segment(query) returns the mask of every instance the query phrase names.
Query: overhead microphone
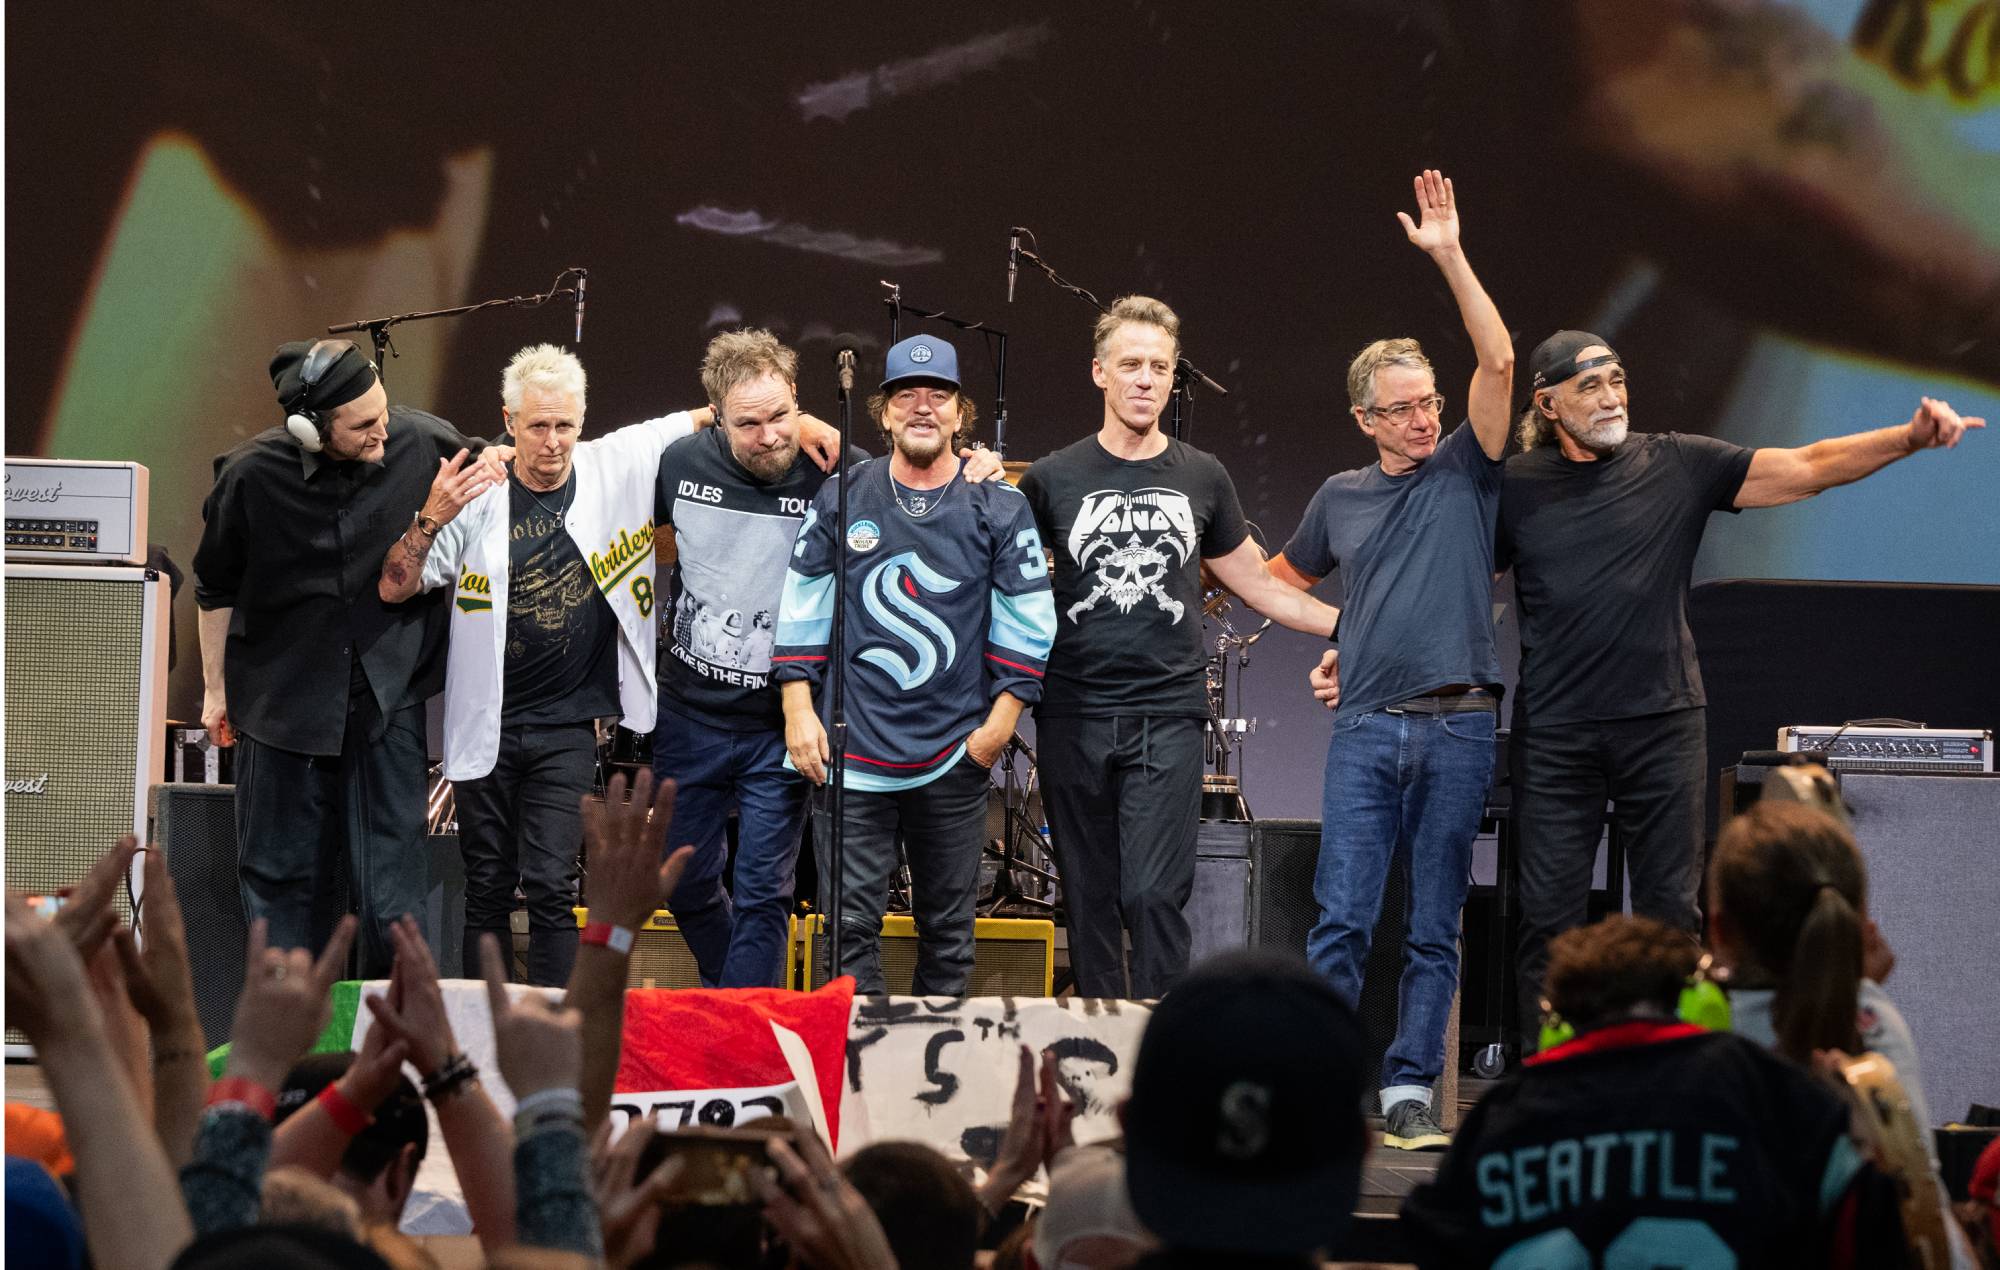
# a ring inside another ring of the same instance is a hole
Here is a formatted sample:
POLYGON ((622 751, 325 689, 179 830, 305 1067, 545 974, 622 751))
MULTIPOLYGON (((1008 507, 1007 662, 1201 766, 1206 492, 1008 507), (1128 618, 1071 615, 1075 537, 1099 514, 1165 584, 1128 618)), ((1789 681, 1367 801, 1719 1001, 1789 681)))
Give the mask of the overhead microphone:
POLYGON ((580 345, 585 311, 585 286, 587 279, 587 270, 577 269, 573 271, 577 275, 576 288, 575 331, 575 342, 580 345))
POLYGON ((1013 227, 1010 232, 1007 273, 1007 301, 1010 305, 1013 301, 1018 269, 1021 227, 1013 227))

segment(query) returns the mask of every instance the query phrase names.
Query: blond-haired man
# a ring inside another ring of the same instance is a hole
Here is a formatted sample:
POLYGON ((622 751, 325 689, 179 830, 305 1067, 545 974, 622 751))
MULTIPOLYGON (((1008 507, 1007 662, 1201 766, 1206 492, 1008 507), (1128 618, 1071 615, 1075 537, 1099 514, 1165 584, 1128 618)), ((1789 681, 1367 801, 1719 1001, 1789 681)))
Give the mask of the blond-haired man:
POLYGON ((1159 427, 1179 359, 1179 319, 1168 306, 1147 296, 1117 299, 1096 324, 1091 373, 1104 401, 1100 427, 1091 435, 1035 463, 1021 481, 1044 541, 1054 550, 1058 629, 1037 714, 1039 764, 1052 841, 1062 873, 1070 953, 1080 994, 1101 997, 1164 995, 1188 965, 1191 935, 1183 910, 1192 892, 1207 708, 1201 628, 1201 565, 1254 608, 1287 626, 1326 637, 1337 619, 1334 610, 1274 579, 1247 528, 1232 481, 1216 457, 1167 436, 1159 427), (1121 928, 1131 931, 1132 954, 1128 986, 1121 928))

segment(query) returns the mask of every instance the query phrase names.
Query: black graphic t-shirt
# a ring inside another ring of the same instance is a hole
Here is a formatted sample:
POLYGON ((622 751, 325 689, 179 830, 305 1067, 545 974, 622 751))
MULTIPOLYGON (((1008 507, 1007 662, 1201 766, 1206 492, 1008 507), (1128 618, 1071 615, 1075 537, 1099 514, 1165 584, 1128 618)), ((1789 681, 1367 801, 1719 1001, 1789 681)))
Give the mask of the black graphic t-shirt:
POLYGON ((575 473, 561 490, 536 493, 510 476, 509 583, 501 726, 574 723, 620 713, 616 663, 617 621, 573 540, 563 528, 563 514, 574 494, 575 473))
MULTIPOLYGON (((677 557, 670 577, 671 604, 661 606, 660 690, 665 706, 724 730, 758 731, 782 728, 781 700, 769 677, 779 603, 798 528, 826 476, 803 451, 777 481, 761 481, 733 458, 724 428, 712 426, 669 445, 662 458, 657 485, 655 524, 673 532, 677 557)), ((866 453, 850 446, 848 463, 866 461, 866 453)))
POLYGON ((1216 457, 1171 438, 1161 455, 1130 461, 1112 456, 1092 435, 1036 462, 1020 481, 1042 534, 1055 556, 1054 586, 1058 627, 1037 715, 1104 717, 1130 715, 1205 717, 1200 560, 1225 555, 1241 544, 1248 532, 1232 481, 1216 457))

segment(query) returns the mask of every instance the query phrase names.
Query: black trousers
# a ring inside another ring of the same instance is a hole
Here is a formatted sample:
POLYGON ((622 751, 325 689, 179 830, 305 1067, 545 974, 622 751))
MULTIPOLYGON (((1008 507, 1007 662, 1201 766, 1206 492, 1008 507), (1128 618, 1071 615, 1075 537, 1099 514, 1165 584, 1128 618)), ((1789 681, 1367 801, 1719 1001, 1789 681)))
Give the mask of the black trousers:
POLYGON ((1539 1031, 1539 1008, 1548 962, 1548 942, 1556 935, 1585 923, 1591 877, 1607 799, 1625 851, 1634 912, 1698 935, 1706 753, 1704 707, 1642 717, 1516 730, 1510 741, 1514 822, 1518 845, 1521 916, 1517 966, 1522 1042, 1531 1052, 1539 1031))
POLYGON ((333 757, 298 754, 240 736, 235 764, 239 886, 246 922, 266 919, 271 947, 322 949, 343 909, 338 900, 340 858, 344 850, 352 905, 362 920, 356 946, 362 978, 386 978, 394 961, 388 926, 399 916, 423 912, 428 878, 425 813, 428 769, 424 707, 418 703, 382 716, 370 693, 351 698, 341 753, 333 757))
POLYGON ((1179 717, 1047 718, 1037 720, 1037 764, 1052 844, 1060 870, 1071 963, 1080 996, 1154 998, 1164 995, 1187 969, 1192 938, 1184 910, 1193 890, 1205 720, 1179 717), (1123 931, 1131 934, 1130 982, 1127 986, 1123 931))
POLYGON ((517 887, 526 894, 529 917, 528 982, 538 986, 566 985, 576 956, 579 934, 574 914, 581 842, 580 799, 592 789, 596 741, 592 722, 557 725, 514 725, 502 729, 495 766, 487 776, 455 784, 461 850, 466 874, 466 918, 463 948, 467 975, 477 974, 480 935, 496 933, 512 962, 509 922, 517 887))
MULTIPOLYGON (((897 869, 899 830, 911 872, 913 917, 919 940, 912 991, 916 995, 963 996, 973 967, 979 866, 988 805, 989 771, 968 758, 963 759, 932 781, 906 790, 876 792, 847 788, 844 793, 843 877, 840 946, 843 973, 855 976, 857 993, 876 996, 887 992, 880 959, 880 935, 890 881, 897 869)), ((823 896, 833 884, 829 836, 815 826, 814 845, 823 896)))

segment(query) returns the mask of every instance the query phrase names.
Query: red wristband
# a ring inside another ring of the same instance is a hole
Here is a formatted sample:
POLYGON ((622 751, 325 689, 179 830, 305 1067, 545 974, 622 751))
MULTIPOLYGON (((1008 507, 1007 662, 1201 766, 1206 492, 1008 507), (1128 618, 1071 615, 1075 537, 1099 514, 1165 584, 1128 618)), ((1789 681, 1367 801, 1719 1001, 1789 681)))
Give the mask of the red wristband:
POLYGON ((269 1120, 275 1120, 277 1103, 275 1093, 264 1086, 241 1076, 226 1076, 211 1084, 205 1104, 210 1107, 228 1103, 239 1104, 269 1120))
POLYGON ((374 1123, 374 1117, 345 1095, 334 1082, 323 1087, 316 1100, 322 1107, 335 1126, 350 1137, 358 1135, 374 1123))
POLYGON ((618 953, 629 953, 634 944, 634 933, 631 929, 602 922, 593 921, 586 925, 580 935, 580 944, 605 946, 618 953))

